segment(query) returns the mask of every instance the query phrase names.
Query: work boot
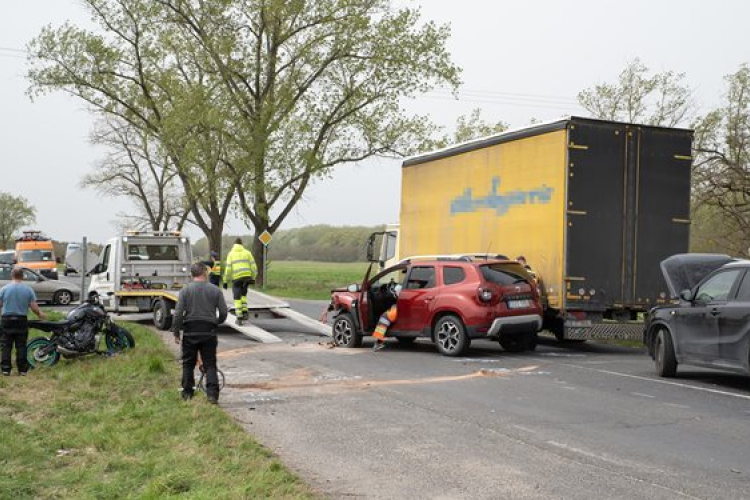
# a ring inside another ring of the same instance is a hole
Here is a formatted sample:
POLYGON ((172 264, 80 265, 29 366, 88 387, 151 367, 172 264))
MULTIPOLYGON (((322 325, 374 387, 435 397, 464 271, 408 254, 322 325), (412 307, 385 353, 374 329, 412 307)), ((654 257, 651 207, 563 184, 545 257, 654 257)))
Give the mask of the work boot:
POLYGON ((181 396, 184 402, 185 401, 190 401, 193 397, 193 393, 191 392, 182 391, 181 396))
POLYGON ((218 405, 218 397, 216 396, 208 396, 207 398, 209 403, 214 405, 218 405))
POLYGON ((385 346, 385 342, 381 340, 376 340, 373 346, 373 352, 376 352, 382 350, 385 346))
POLYGON ((11 372, 9 371, 2 371, 2 375, 5 376, 10 376, 11 374, 11 372))

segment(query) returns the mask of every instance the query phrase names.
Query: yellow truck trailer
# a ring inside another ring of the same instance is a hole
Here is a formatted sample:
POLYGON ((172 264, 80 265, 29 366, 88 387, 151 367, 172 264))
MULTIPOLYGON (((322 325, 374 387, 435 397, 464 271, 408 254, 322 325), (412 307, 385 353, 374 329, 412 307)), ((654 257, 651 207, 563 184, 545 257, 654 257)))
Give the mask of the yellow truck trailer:
POLYGON ((546 304, 545 326, 560 339, 615 338, 641 337, 642 326, 637 317, 651 306, 669 300, 668 290, 659 270, 659 262, 672 254, 688 252, 692 131, 572 117, 507 132, 406 159, 403 164, 398 256, 473 253, 502 254, 513 258, 523 255, 538 277, 546 304))

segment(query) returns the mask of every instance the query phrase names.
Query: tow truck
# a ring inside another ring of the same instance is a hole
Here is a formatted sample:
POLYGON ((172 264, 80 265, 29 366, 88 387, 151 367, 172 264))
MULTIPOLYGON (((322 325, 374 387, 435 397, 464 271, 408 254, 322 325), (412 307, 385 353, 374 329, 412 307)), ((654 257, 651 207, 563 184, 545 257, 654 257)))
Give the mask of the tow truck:
MULTIPOLYGON (((97 294, 106 310, 118 315, 149 314, 155 326, 161 330, 167 330, 171 327, 174 311, 180 290, 190 282, 190 267, 193 261, 192 248, 188 237, 178 232, 128 231, 125 234, 109 239, 104 246, 90 274, 91 278, 88 290, 88 295, 97 294)), ((252 290, 248 301, 251 318, 287 318, 312 328, 319 333, 330 336, 330 330, 318 322, 291 309, 288 303, 252 290)), ((235 330, 257 341, 268 343, 282 341, 279 337, 247 322, 239 324, 232 308, 225 324, 235 330)), ((233 304, 231 293, 224 290, 224 296, 228 304, 233 304)))

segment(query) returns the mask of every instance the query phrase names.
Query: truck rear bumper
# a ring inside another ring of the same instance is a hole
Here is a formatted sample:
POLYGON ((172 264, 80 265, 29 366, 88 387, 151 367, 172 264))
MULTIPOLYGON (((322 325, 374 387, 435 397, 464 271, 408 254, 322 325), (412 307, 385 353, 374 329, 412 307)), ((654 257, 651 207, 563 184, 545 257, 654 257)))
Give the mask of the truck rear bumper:
POLYGON ((517 316, 499 317, 494 320, 486 336, 501 336, 506 334, 521 333, 536 333, 542 328, 542 316, 533 314, 531 315, 523 315, 517 316))

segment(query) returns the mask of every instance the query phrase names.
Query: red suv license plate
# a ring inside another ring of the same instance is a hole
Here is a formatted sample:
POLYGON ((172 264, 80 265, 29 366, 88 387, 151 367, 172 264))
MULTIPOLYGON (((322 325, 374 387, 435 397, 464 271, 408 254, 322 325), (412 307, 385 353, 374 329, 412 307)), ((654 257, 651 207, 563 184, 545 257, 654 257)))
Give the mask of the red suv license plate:
POLYGON ((530 308, 532 304, 530 300, 509 300, 508 303, 508 307, 512 309, 519 308, 530 308))

